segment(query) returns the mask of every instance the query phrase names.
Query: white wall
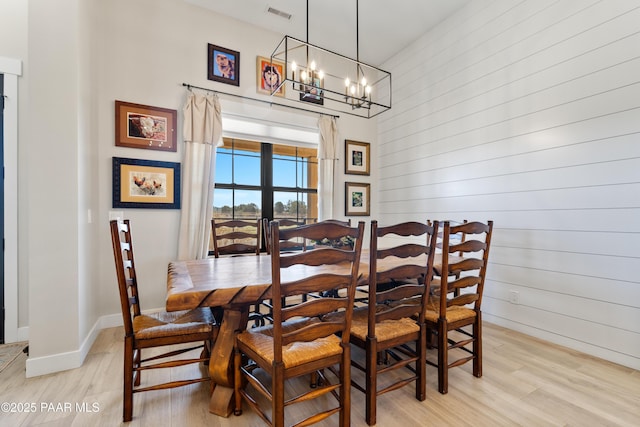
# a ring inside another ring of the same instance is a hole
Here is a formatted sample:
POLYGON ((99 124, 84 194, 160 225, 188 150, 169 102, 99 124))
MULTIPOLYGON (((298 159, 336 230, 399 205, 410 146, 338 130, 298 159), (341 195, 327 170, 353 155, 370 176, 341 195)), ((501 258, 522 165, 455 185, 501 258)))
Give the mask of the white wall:
POLYGON ((413 218, 495 220, 495 225, 483 309, 483 319, 632 367, 640 369, 640 283, 636 275, 640 254, 640 58, 640 1, 529 0, 521 2, 501 1, 476 1, 394 57, 387 65, 394 77, 393 109, 379 118, 380 218, 390 222, 413 218), (511 292, 518 292, 519 304, 509 303, 511 292))

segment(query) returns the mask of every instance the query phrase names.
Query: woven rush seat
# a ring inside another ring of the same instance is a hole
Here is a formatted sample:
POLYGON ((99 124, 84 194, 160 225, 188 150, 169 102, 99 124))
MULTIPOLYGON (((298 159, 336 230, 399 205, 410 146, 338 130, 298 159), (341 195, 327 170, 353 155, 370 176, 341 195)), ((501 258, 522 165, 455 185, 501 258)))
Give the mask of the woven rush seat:
MULTIPOLYGON (((448 309, 445 314, 447 322, 455 322, 466 319, 472 319, 476 317, 476 313, 473 309, 460 306, 453 306, 448 309)), ((430 297, 429 301, 426 308, 425 316, 425 320, 436 323, 439 316, 439 308, 440 304, 439 297, 430 297)))
POLYGON ((171 337, 177 334, 212 333, 212 325, 216 323, 210 308, 200 308, 199 309, 171 312, 162 312, 138 315, 133 320, 133 330, 138 340, 167 337, 171 337))
MULTIPOLYGON (((283 346, 283 362, 285 368, 289 368, 325 358, 329 355, 338 355, 342 353, 341 340, 335 334, 308 342, 294 342, 287 345, 283 346)), ((253 328, 250 334, 241 334, 237 336, 238 341, 254 349, 259 356, 266 360, 274 361, 273 327, 269 325, 263 327, 253 328)), ((298 330, 303 327, 321 323, 316 319, 298 319, 282 324, 283 334, 298 330)))
MULTIPOLYGON (((389 340, 411 333, 416 333, 420 331, 420 327, 415 320, 408 318, 401 318, 403 319, 381 321, 376 324, 376 335, 378 340, 385 341, 389 340)), ((362 340, 366 340, 368 329, 368 307, 361 307, 354 310, 352 321, 351 335, 362 340)))

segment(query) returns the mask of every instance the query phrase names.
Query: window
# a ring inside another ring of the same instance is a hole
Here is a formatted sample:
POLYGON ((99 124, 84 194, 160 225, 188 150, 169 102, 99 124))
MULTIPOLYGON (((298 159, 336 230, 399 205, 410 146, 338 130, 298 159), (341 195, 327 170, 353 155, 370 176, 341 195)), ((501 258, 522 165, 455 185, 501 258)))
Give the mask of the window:
POLYGON ((318 169, 317 158, 317 149, 264 143, 228 138, 224 138, 224 146, 217 148, 213 217, 217 219, 255 219, 259 218, 280 219, 290 219, 300 222, 313 222, 317 220, 318 213, 317 192, 318 169))

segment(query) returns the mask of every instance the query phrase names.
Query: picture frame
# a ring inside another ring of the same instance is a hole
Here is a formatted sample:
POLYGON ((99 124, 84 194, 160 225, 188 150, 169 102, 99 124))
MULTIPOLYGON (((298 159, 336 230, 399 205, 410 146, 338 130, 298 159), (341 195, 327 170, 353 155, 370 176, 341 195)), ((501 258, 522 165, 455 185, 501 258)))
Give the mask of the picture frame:
POLYGON ((161 209, 180 209, 180 163, 149 160, 112 157, 112 176, 113 208, 138 208, 161 209))
POLYGON ((360 175, 370 176, 370 144, 365 142, 361 142, 349 140, 345 140, 345 174, 360 175))
POLYGON ((345 216, 370 216, 370 183, 345 182, 345 216))
POLYGON ((240 53, 236 51, 208 43, 208 80, 211 80, 232 85, 239 86, 240 84, 240 53))
POLYGON ((176 128, 177 124, 177 110, 145 105, 115 100, 115 146, 177 152, 176 128))
POLYGON ((311 77, 308 84, 302 84, 302 90, 299 96, 300 101, 308 102, 320 105, 324 105, 324 95, 323 91, 324 83, 324 79, 319 77, 319 76, 315 71, 311 71, 311 77))
POLYGON ((284 62, 261 56, 257 56, 256 76, 257 80, 256 86, 257 92, 281 97, 285 97, 285 85, 283 84, 283 79, 285 68, 284 62), (273 92, 277 87, 277 91, 273 92))

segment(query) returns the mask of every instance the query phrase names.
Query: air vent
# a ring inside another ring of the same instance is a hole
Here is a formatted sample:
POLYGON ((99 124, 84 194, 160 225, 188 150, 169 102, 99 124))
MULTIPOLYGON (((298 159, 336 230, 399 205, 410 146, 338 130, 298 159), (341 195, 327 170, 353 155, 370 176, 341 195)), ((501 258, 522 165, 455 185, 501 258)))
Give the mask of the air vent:
POLYGON ((289 20, 291 19, 292 15, 286 12, 281 11, 272 7, 268 7, 267 12, 289 20))

